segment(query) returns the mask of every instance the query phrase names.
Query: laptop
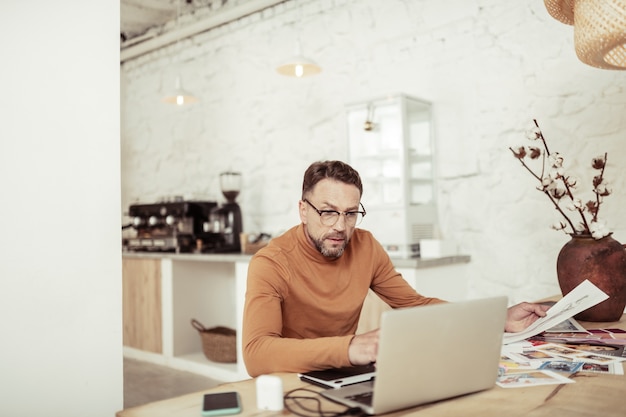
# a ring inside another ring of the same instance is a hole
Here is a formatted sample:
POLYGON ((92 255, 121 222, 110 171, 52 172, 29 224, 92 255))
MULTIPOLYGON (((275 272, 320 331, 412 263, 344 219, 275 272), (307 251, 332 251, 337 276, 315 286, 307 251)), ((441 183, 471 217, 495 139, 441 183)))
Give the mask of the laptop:
POLYGON ((391 310, 383 313, 381 319, 381 329, 375 379, 339 388, 320 391, 324 397, 350 407, 356 407, 371 415, 381 414, 491 388, 496 382, 506 316, 507 297, 493 297, 483 299, 391 310))

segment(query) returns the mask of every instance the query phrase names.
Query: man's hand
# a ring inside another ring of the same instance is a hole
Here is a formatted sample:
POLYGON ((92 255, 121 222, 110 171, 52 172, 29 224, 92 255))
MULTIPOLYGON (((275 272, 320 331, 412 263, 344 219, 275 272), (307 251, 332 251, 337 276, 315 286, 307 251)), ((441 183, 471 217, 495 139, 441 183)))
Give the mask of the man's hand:
POLYGON ((375 362, 377 357, 379 337, 380 330, 376 329, 353 337, 350 343, 348 352, 350 361, 352 365, 366 365, 375 362))
POLYGON ((507 312, 507 317, 505 325, 505 332, 518 332, 524 330, 538 319, 545 316, 547 311, 551 306, 533 303, 522 302, 509 308, 507 312))

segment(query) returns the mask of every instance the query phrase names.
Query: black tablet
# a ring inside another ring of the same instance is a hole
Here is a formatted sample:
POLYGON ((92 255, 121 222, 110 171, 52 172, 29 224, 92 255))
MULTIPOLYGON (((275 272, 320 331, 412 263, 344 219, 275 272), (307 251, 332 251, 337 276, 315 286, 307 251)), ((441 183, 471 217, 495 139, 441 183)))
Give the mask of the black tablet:
POLYGON ((318 371, 312 371, 298 374, 301 380, 326 388, 337 388, 369 380, 374 379, 376 369, 374 364, 330 369, 318 371))

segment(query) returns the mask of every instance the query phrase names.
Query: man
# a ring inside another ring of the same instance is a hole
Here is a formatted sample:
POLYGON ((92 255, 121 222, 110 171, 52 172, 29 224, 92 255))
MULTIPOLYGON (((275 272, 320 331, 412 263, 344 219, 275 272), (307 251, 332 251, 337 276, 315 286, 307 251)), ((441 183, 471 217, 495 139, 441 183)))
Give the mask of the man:
MULTIPOLYGON (((359 174, 350 166, 340 161, 315 162, 305 171, 299 210, 301 223, 274 239, 254 256, 249 265, 243 323, 243 356, 249 375, 254 376, 275 372, 298 372, 371 363, 376 361, 379 333, 379 329, 355 336, 363 303, 370 288, 383 300, 393 308, 425 305, 444 302, 440 299, 422 296, 413 289, 395 269, 387 253, 368 231, 355 227, 366 212, 360 202, 363 189, 359 174)), ((538 318, 544 316, 548 307, 536 304, 522 303, 508 309, 505 331, 518 331, 524 329, 538 318)))

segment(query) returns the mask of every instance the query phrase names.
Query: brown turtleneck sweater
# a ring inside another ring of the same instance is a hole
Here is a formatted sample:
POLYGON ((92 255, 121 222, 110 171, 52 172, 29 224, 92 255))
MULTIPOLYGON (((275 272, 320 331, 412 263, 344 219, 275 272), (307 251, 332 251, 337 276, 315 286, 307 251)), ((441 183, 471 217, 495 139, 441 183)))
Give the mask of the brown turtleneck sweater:
POLYGON ((302 224, 289 230, 284 234, 271 240, 267 246, 256 253, 249 264, 243 321, 243 355, 248 373, 252 376, 276 372, 300 372, 337 367, 350 366, 348 355, 348 346, 356 331, 362 306, 369 287, 393 308, 423 305, 443 301, 436 298, 424 297, 416 292, 395 269, 387 254, 370 232, 356 228, 343 254, 339 258, 329 259, 320 254, 308 241, 302 224))

